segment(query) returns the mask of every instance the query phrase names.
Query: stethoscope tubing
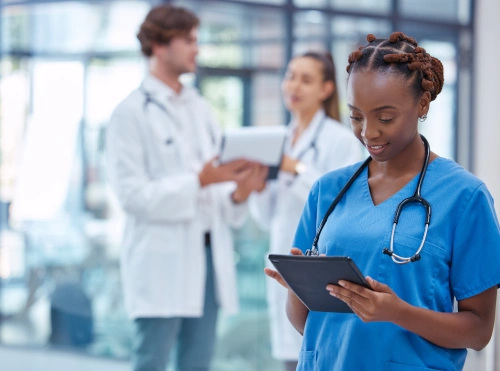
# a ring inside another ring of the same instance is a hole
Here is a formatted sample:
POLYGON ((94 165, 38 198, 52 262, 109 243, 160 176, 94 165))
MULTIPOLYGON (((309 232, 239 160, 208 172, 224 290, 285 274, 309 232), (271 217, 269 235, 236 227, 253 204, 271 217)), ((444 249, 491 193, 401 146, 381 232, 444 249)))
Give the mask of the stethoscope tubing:
MULTIPOLYGON (((384 248, 383 253, 390 256, 395 263, 400 264, 405 264, 420 260, 420 253, 425 243, 431 218, 431 206, 428 201, 421 197, 421 192, 422 184, 426 174, 430 158, 430 147, 428 142, 424 136, 420 135, 425 147, 425 157, 414 194, 410 197, 405 199, 398 204, 395 213, 389 248, 384 248), (416 202, 422 204, 426 210, 426 217, 423 237, 419 246, 415 254, 410 257, 403 257, 394 253, 394 243, 395 231, 403 208, 408 205, 416 202)), ((330 215, 340 200, 360 174, 368 165, 372 158, 368 157, 352 176, 345 185, 331 204, 321 222, 316 233, 311 249, 306 251, 306 256, 318 256, 319 252, 317 247, 320 235, 330 215)))

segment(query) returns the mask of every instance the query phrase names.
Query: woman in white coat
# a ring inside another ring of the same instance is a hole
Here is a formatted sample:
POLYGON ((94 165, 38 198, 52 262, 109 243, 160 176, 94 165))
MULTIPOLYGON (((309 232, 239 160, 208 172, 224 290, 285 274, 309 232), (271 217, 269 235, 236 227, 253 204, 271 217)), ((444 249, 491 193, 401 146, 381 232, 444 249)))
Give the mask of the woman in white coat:
MULTIPOLYGON (((339 108, 334 63, 330 54, 310 52, 294 58, 290 62, 282 86, 283 95, 286 107, 292 114, 292 120, 289 126, 289 134, 279 174, 276 181, 270 181, 264 191, 250 196, 250 207, 252 215, 259 225, 270 232, 270 253, 288 254, 292 245, 295 230, 311 187, 318 178, 325 173, 361 160, 362 156, 362 147, 351 134, 351 130, 339 123, 339 108)), ((287 319, 285 308, 287 293, 276 282, 269 280, 267 293, 270 317, 272 353, 275 358, 284 361, 286 370, 295 370, 302 341, 302 337, 293 327, 287 319)))

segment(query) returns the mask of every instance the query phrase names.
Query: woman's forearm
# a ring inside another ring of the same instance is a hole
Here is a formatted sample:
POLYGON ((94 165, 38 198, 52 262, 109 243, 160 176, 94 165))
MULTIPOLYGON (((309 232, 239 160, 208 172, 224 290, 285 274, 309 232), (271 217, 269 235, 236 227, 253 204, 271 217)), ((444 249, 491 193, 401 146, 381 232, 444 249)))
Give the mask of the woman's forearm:
MULTIPOLYGON (((489 313, 485 315, 480 315, 478 311, 464 309, 454 313, 443 313, 413 306, 405 302, 402 302, 402 307, 398 315, 393 322, 398 325, 420 336, 436 345, 446 348, 454 349, 463 348, 470 348, 476 350, 481 350, 487 345, 492 335, 494 319, 494 313, 489 313)), ((496 296, 496 287, 482 293, 496 296)))
POLYGON ((286 310, 288 318, 294 327, 299 333, 303 335, 304 330, 306 321, 309 311, 304 305, 291 290, 288 290, 288 295, 286 307, 286 310))

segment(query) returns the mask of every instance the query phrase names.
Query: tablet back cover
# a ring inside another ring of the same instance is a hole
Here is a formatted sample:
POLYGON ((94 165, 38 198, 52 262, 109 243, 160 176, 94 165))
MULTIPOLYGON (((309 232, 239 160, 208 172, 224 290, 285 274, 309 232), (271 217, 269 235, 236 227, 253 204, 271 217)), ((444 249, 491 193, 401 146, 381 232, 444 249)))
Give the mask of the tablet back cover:
POLYGON ((352 260, 348 257, 330 257, 322 256, 318 257, 283 255, 276 255, 272 254, 268 257, 277 270, 292 290, 310 311, 353 313, 349 306, 339 299, 330 295, 326 288, 327 284, 338 284, 338 280, 344 280, 369 287, 363 276, 352 260))

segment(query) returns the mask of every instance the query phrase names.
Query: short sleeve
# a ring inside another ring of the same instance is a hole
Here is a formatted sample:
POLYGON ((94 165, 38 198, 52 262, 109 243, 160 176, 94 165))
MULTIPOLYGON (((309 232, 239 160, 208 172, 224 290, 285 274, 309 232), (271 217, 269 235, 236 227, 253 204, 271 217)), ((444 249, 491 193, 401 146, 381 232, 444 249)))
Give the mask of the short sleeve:
POLYGON ((450 282, 453 293, 457 300, 467 299, 500 284, 500 232, 492 198, 484 184, 480 184, 473 193, 459 221, 455 234, 451 266, 450 282))
POLYGON ((316 234, 317 224, 317 214, 318 202, 317 195, 318 181, 312 187, 303 210, 295 235, 293 246, 301 249, 303 253, 311 247, 316 234))

